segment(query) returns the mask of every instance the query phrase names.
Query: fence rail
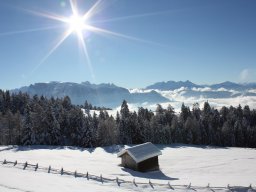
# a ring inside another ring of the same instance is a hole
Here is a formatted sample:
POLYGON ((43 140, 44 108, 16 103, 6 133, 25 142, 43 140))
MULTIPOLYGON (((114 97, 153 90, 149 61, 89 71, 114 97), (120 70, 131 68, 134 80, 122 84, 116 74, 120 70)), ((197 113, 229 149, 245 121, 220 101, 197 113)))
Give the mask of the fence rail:
POLYGON ((213 192, 220 190, 225 190, 233 192, 233 191, 246 192, 256 192, 255 188, 251 185, 247 187, 243 186, 230 186, 229 184, 225 187, 214 187, 209 184, 206 186, 194 186, 190 183, 187 185, 173 185, 168 182, 166 184, 160 183, 152 183, 150 179, 146 182, 136 182, 135 178, 131 181, 124 180, 117 177, 115 178, 111 178, 103 177, 101 173, 99 176, 97 175, 86 173, 81 173, 76 171, 72 172, 73 171, 64 170, 64 168, 58 169, 50 167, 52 166, 47 167, 39 166, 39 164, 32 164, 27 162, 23 163, 18 162, 17 160, 13 162, 14 161, 9 161, 5 159, 4 160, 0 160, 0 164, 3 165, 12 165, 12 167, 21 168, 19 169, 27 170, 31 170, 44 172, 52 174, 56 174, 72 176, 76 178, 85 178, 88 180, 92 180, 97 181, 102 183, 106 182, 110 182, 115 183, 120 187, 123 184, 131 184, 137 187, 139 186, 137 185, 147 185, 152 188, 154 188, 154 186, 159 186, 164 187, 164 186, 172 190, 179 189, 184 189, 196 191, 199 190, 208 189, 213 192))

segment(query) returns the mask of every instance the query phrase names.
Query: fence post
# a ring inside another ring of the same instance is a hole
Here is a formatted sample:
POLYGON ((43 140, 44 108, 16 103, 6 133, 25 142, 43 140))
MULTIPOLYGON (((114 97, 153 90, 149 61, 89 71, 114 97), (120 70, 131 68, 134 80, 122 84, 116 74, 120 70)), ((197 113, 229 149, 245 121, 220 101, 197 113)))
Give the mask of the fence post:
POLYGON ((62 167, 61 169, 61 175, 63 175, 63 171, 64 171, 62 167))
POLYGON ((210 188, 210 183, 208 183, 207 188, 210 188))
POLYGON ((3 164, 7 164, 6 158, 5 160, 4 158, 3 164))
POLYGON ((51 166, 49 166, 48 168, 48 172, 49 174, 51 170, 51 166))
POLYGON ((38 162, 35 167, 35 171, 37 171, 38 167, 38 162))
POLYGON ((24 165, 23 170, 25 170, 27 166, 28 162, 27 164, 27 160, 24 165))
POLYGON ((17 160, 14 162, 14 166, 18 165, 17 164, 17 160))
POLYGON ((77 171, 74 172, 74 177, 77 177, 77 171))
POLYGON ((116 183, 120 188, 120 184, 118 178, 119 177, 116 177, 116 183))
POLYGON ((102 174, 100 175, 101 183, 103 183, 103 181, 102 174))
POLYGON ((153 188, 154 188, 152 183, 151 182, 149 178, 149 185, 153 188))
POLYGON ((89 174, 87 170, 86 177, 88 181, 89 179, 89 174))
POLYGON ((174 189, 171 185, 169 181, 168 180, 168 185, 170 189, 174 190, 174 189))
POLYGON ((190 189, 191 187, 191 183, 189 183, 189 186, 188 184, 187 189, 190 189))

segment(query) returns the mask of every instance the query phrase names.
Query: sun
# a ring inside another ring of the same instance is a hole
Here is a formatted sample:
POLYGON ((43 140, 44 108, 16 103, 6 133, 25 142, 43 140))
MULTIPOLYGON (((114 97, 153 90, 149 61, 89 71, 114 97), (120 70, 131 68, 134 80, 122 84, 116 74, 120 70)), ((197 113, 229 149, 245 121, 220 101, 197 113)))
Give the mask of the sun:
POLYGON ((73 15, 68 19, 67 24, 68 22, 69 26, 70 31, 80 33, 86 28, 86 23, 85 19, 81 16, 77 15, 73 15))
MULTIPOLYGON (((87 47, 86 37, 86 32, 90 32, 99 34, 100 35, 104 35, 102 34, 118 37, 145 43, 156 44, 156 43, 149 41, 130 36, 115 32, 94 26, 92 23, 98 23, 91 18, 102 9, 101 5, 103 0, 98 0, 91 6, 89 10, 82 15, 80 15, 78 9, 76 0, 69 0, 70 4, 71 12, 72 16, 68 17, 62 15, 58 15, 55 13, 43 12, 39 12, 31 10, 26 10, 26 11, 35 15, 43 17, 60 22, 60 23, 64 23, 66 28, 63 33, 59 38, 54 45, 33 70, 34 71, 50 57, 54 53, 57 48, 61 46, 64 41, 73 33, 77 36, 79 48, 81 49, 82 53, 86 60, 86 63, 88 66, 92 76, 94 78, 93 68, 91 62, 91 61, 87 47)), ((28 30, 28 32, 42 30, 51 29, 53 28, 44 28, 42 29, 38 29, 28 30)), ((116 18, 115 20, 122 20, 122 18, 116 18)), ((130 17, 141 17, 136 15, 130 17)), ((101 24, 101 21, 97 22, 101 24)), ((124 18, 129 18, 129 16, 124 18)))

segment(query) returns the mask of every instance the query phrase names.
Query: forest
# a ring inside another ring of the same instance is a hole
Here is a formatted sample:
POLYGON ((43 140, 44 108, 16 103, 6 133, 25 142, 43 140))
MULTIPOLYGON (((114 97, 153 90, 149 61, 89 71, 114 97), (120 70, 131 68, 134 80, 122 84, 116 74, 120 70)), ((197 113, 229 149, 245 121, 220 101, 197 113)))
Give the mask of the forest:
POLYGON ((105 108, 97 107, 93 107, 86 100, 84 106, 77 106, 72 104, 70 98, 67 96, 63 98, 47 98, 43 96, 35 95, 31 97, 25 93, 12 94, 8 91, 0 90, 0 145, 64 145, 86 147, 94 147, 111 145, 116 144, 137 144, 147 142, 158 144, 182 143, 187 144, 223 146, 249 147, 256 148, 256 110, 252 109, 248 106, 241 107, 240 105, 236 107, 232 106, 229 107, 223 106, 219 111, 206 102, 201 110, 199 104, 195 103, 191 109, 183 104, 182 104, 180 113, 176 113, 170 104, 165 110, 159 103, 154 112, 145 108, 140 107, 137 111, 130 111, 127 102, 124 100, 121 105, 121 110, 117 113, 115 117, 109 115, 105 108), (89 111, 95 108, 99 110, 98 115, 89 111), (84 108, 85 114, 80 108, 84 108))

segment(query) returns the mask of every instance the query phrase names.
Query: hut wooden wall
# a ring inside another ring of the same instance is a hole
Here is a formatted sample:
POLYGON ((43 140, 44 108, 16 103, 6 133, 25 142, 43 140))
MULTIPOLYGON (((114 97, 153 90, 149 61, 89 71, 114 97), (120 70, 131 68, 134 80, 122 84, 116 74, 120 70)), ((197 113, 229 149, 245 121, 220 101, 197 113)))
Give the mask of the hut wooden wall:
POLYGON ((138 171, 144 172, 148 171, 159 170, 158 156, 150 158, 137 164, 131 157, 128 153, 126 153, 121 157, 122 159, 122 166, 128 168, 138 171))
POLYGON ((128 168, 130 168, 134 170, 137 170, 137 165, 136 163, 131 157, 128 153, 125 153, 122 157, 122 166, 128 168))
POLYGON ((158 156, 154 157, 153 157, 139 163, 138 162, 137 169, 137 170, 143 172, 148 171, 159 170, 158 156))

